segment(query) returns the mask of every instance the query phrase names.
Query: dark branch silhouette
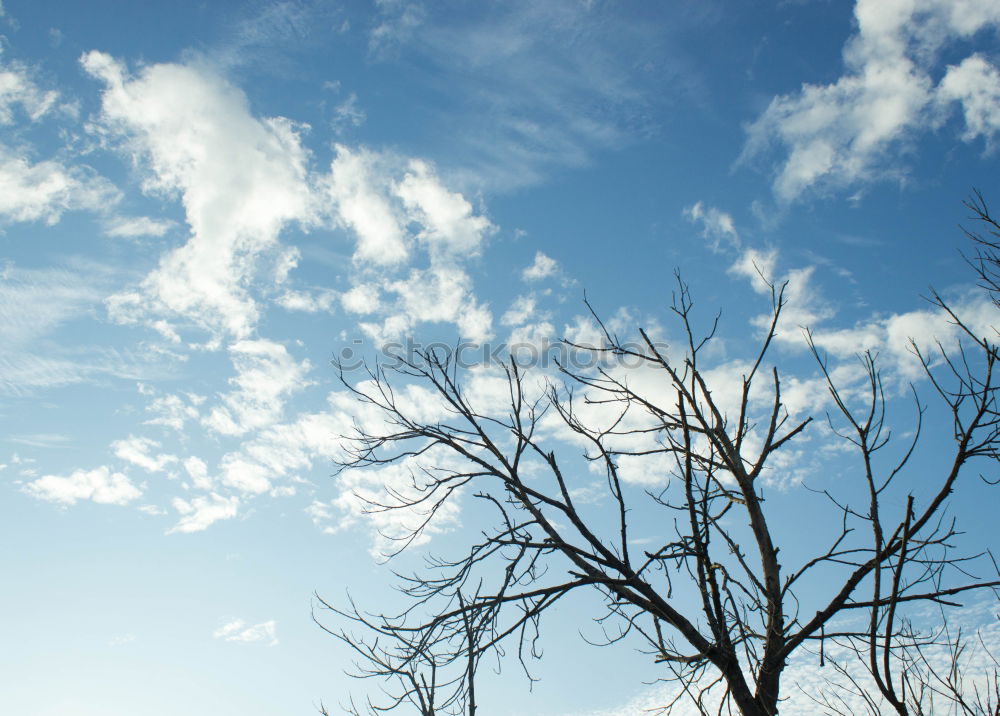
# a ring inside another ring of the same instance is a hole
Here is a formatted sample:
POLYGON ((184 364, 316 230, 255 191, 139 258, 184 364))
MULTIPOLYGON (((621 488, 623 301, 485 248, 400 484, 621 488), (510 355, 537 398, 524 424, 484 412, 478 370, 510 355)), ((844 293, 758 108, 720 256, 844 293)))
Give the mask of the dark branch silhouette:
MULTIPOLYGON (((432 560, 423 573, 401 577, 400 589, 410 604, 401 614, 366 613, 355 606, 324 605, 361 632, 332 629, 358 655, 357 676, 383 680, 385 700, 365 706, 371 714, 410 705, 420 713, 475 714, 475 676, 482 657, 515 653, 529 676, 545 614, 580 589, 601 594, 606 610, 596 618, 609 644, 629 638, 662 666, 664 679, 679 682, 676 700, 661 707, 665 714, 683 699, 704 713, 777 714, 781 703, 782 675, 790 657, 806 647, 844 674, 875 714, 883 701, 899 714, 925 713, 932 697, 966 713, 996 713, 997 694, 969 694, 959 672, 942 669, 927 656, 932 645, 946 643, 957 666, 967 641, 945 630, 929 635, 913 626, 911 607, 955 605, 962 594, 1000 586, 1000 574, 976 576, 987 555, 959 553, 954 545, 961 532, 948 514, 949 498, 980 470, 973 463, 995 465, 1000 441, 996 336, 979 336, 937 292, 929 300, 952 320, 962 338, 953 346, 911 346, 939 401, 949 413, 953 439, 947 467, 935 475, 912 459, 923 434, 925 406, 913 388, 912 437, 901 443, 891 435, 888 403, 877 354, 860 354, 861 382, 842 383, 809 333, 807 337, 831 406, 826 425, 852 455, 845 484, 819 492, 834 526, 825 545, 807 558, 780 555, 781 545, 795 539, 785 515, 767 510, 764 484, 812 427, 812 417, 793 419, 785 406, 781 373, 772 363, 772 345, 785 304, 785 286, 771 284, 771 319, 731 401, 705 364, 719 321, 698 333, 689 289, 679 276, 671 308, 684 337, 681 345, 666 349, 640 328, 635 346, 619 339, 587 304, 603 339, 600 346, 565 345, 598 358, 592 370, 561 366, 561 381, 536 391, 514 359, 504 367, 508 394, 504 410, 480 410, 463 387, 464 374, 448 353, 419 352, 394 369, 374 366, 362 383, 343 382, 361 403, 377 408, 386 419, 384 431, 358 427, 341 470, 419 463, 409 486, 368 504, 371 511, 412 510, 421 521, 397 542, 401 550, 420 535, 441 508, 465 492, 493 511, 494 518, 458 556, 432 560), (555 434, 569 435, 604 477, 603 503, 597 509, 578 497, 586 468, 555 434), (657 509, 672 533, 654 548, 636 546, 631 516, 640 509, 657 509), (397 397, 396 387, 415 380, 444 404, 445 418, 428 420, 397 397), (865 681, 822 654, 827 640, 849 647, 866 665, 865 681), (646 465, 664 487, 645 491, 623 477, 623 463, 646 465), (912 474, 922 480, 919 494, 913 490, 912 474)), ((993 240, 970 233, 978 248, 970 262, 995 302, 1000 294, 1000 250, 993 240)), ((830 714, 849 707, 835 689, 813 697, 830 714)), ((978 193, 967 205, 1000 238, 978 193)))

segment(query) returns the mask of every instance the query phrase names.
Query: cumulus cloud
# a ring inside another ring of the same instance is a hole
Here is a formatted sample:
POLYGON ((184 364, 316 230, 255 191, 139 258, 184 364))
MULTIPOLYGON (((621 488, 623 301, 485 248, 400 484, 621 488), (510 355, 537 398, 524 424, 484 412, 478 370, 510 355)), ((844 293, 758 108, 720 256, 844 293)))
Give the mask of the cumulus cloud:
POLYGON ((90 470, 76 470, 67 477, 52 475, 46 475, 25 484, 24 491, 29 495, 36 498, 68 505, 87 500, 102 504, 124 505, 138 498, 143 493, 123 473, 113 472, 106 465, 90 470))
POLYGON ((988 148, 992 150, 994 137, 1000 129, 1000 71, 982 56, 977 54, 963 60, 960 64, 949 67, 939 86, 938 99, 946 103, 957 102, 962 106, 965 124, 963 140, 972 141, 979 137, 985 138, 988 148))
POLYGON ((341 296, 341 302, 345 310, 351 313, 366 314, 374 313, 380 309, 380 292, 378 286, 371 284, 360 284, 353 287, 341 296))
POLYGON ((132 77, 123 65, 104 53, 93 51, 82 56, 83 69, 104 83, 99 127, 108 140, 119 144, 147 168, 144 186, 147 191, 181 195, 191 235, 186 243, 162 256, 159 265, 137 288, 114 295, 108 302, 110 314, 121 322, 148 322, 151 315, 181 318, 213 333, 242 338, 249 334, 258 319, 258 307, 246 287, 257 273, 262 255, 277 250, 278 233, 289 221, 310 222, 315 213, 306 179, 307 152, 300 144, 297 127, 285 118, 253 118, 244 94, 204 68, 174 64, 151 65, 132 77))
POLYGON ((323 180, 336 222, 351 231, 356 242, 353 260, 360 273, 356 284, 340 297, 344 309, 353 314, 380 314, 380 320, 363 323, 362 328, 376 341, 393 340, 424 322, 452 322, 463 336, 480 341, 489 335, 493 318, 487 306, 478 300, 463 262, 479 254, 486 239, 496 228, 485 216, 478 214, 464 196, 447 188, 429 163, 419 160, 406 160, 390 154, 337 146, 329 175, 323 180), (428 268, 407 268, 408 263, 423 251, 429 264, 428 268))
MULTIPOLYGON (((287 422, 272 424, 241 444, 238 449, 224 455, 219 464, 219 483, 248 497, 268 493, 275 496, 291 494, 291 485, 274 486, 276 481, 294 482, 304 479, 299 473, 311 469, 318 459, 328 462, 344 457, 341 436, 352 434, 357 425, 372 431, 386 429, 385 417, 372 407, 358 404, 353 395, 335 391, 328 396, 328 411, 302 414, 287 422)), ((441 416, 441 403, 427 390, 417 386, 409 386, 396 395, 401 405, 419 415, 431 418, 441 416)), ((340 490, 351 488, 339 483, 340 490)), ((197 464, 196 469, 200 472, 204 466, 197 464)))
POLYGON ((415 238, 427 245, 432 253, 456 254, 465 257, 477 255, 480 250, 483 239, 495 230, 492 224, 483 216, 474 214, 472 205, 460 194, 446 189, 427 163, 419 160, 411 160, 406 174, 394 188, 395 194, 401 199, 411 221, 418 221, 421 228, 415 238))
MULTIPOLYGON (((274 257, 274 281, 280 286, 296 263, 297 253, 281 249, 277 236, 290 221, 310 226, 325 219, 344 229, 355 242, 354 264, 369 277, 361 283, 394 293, 397 299, 381 305, 370 290, 358 289, 341 300, 351 312, 385 311, 384 326, 413 326, 422 321, 452 321, 465 334, 479 337, 488 334, 491 318, 487 309, 473 297, 471 281, 460 263, 477 254, 495 226, 461 194, 447 188, 428 162, 338 145, 327 175, 309 173, 309 154, 300 144, 297 127, 286 119, 252 117, 244 94, 201 66, 166 64, 148 66, 132 77, 120 62, 98 51, 83 56, 83 68, 104 83, 98 129, 107 140, 129 152, 145 172, 145 190, 180 196, 191 231, 188 241, 162 255, 158 267, 139 284, 107 299, 108 314, 121 323, 144 323, 174 341, 181 327, 193 325, 212 332, 215 346, 220 338, 247 339, 256 327, 261 309, 252 288, 266 257, 274 257), (394 272, 407 270, 407 261, 419 252, 426 252, 431 266, 401 279, 394 272), (444 310, 429 303, 458 299, 444 310)), ((328 291, 309 292, 286 287, 274 301, 288 310, 315 312, 329 310, 337 296, 328 291)), ((107 230, 120 233, 161 230, 144 222, 118 223, 107 230)))
POLYGON ((523 280, 530 282, 539 281, 553 276, 557 274, 559 270, 558 263, 553 259, 540 251, 537 251, 532 264, 524 269, 521 275, 523 280))
POLYGON ((102 211, 119 200, 120 194, 112 184, 86 167, 80 166, 69 167, 55 160, 48 160, 32 163, 26 155, 0 144, 0 216, 9 221, 23 222, 40 221, 51 225, 58 222, 64 212, 76 210, 102 211))
POLYGON ((356 238, 355 260, 383 266, 398 264, 408 257, 409 251, 403 226, 404 219, 400 210, 391 200, 392 176, 395 162, 389 157, 365 150, 354 151, 342 145, 337 145, 326 189, 335 209, 338 220, 346 227, 352 230, 356 238))
POLYGON ((451 266, 436 266, 425 270, 413 269, 407 277, 387 284, 386 289, 398 297, 397 305, 402 311, 388 318, 383 328, 383 335, 392 339, 406 332, 411 332, 418 322, 450 322, 455 324, 462 337, 481 343, 490 337, 492 316, 487 307, 479 302, 472 289, 472 279, 464 270, 451 266))
POLYGON ((329 460, 343 456, 339 436, 348 434, 353 426, 350 413, 334 408, 332 413, 302 413, 292 421, 272 426, 241 447, 240 457, 227 456, 226 461, 254 461, 270 480, 287 476, 294 472, 311 468, 317 459, 329 460))
MULTIPOLYGON (((103 85, 100 111, 89 126, 94 136, 131 157, 147 194, 180 200, 189 232, 183 243, 166 248, 155 268, 137 283, 104 300, 108 313, 115 322, 148 326, 178 349, 228 350, 233 369, 228 389, 206 405, 206 397, 192 393, 163 394, 143 384, 139 391, 148 399, 146 424, 182 431, 194 423, 243 442, 210 467, 201 457, 172 455, 152 438, 133 435, 110 443, 117 458, 153 474, 171 470, 184 477, 183 488, 191 492, 171 500, 179 518, 169 532, 196 532, 237 515, 242 500, 265 494, 289 494, 295 488, 275 482, 336 453, 330 436, 349 432, 352 415, 342 409, 332 420, 317 413, 286 417, 288 399, 309 385, 310 362, 296 359, 283 344, 258 336, 264 299, 291 311, 330 311, 338 300, 348 312, 375 315, 379 332, 385 335, 413 330, 421 322, 453 323, 464 336, 481 341, 490 335, 493 314, 477 296, 463 262, 478 255, 496 227, 465 196, 447 187, 430 163, 383 152, 337 147, 328 175, 309 170, 310 157, 299 141, 300 127, 285 119, 254 117, 243 94, 204 64, 152 64, 132 72, 110 56, 94 50, 81 57, 82 68, 103 85), (307 228, 326 221, 355 241, 350 292, 295 288, 288 279, 300 257, 297 249, 280 245, 279 234, 293 221, 307 228), (205 344, 186 344, 182 335, 193 327, 210 333, 205 344)), ((103 468, 66 477, 47 476, 24 488, 39 496, 69 504, 74 500, 128 501, 139 494, 124 475, 103 468)), ((121 237, 172 235, 174 223, 142 216, 112 215, 103 219, 104 234, 121 237)), ((110 193, 60 200, 53 188, 29 212, 22 200, 19 216, 55 220, 59 211, 83 205, 107 208, 110 193)), ((38 192, 47 184, 33 174, 20 182, 38 192)), ((45 320, 23 325, 25 336, 37 335, 45 320)), ((27 170, 58 169, 57 165, 24 165, 27 170)), ((60 303, 48 301, 50 313, 60 303)))
POLYGON ((964 110, 965 129, 961 137, 968 142, 984 135, 989 141, 996 131, 994 118, 1000 109, 996 68, 978 54, 949 69, 940 84, 935 84, 936 65, 942 50, 986 28, 1000 26, 1000 7, 988 0, 891 0, 858 0, 855 10, 857 30, 844 48, 845 73, 835 82, 827 85, 804 84, 800 91, 776 97, 764 113, 750 126, 743 159, 764 153, 769 147, 778 147, 782 155, 772 188, 781 202, 790 202, 812 187, 837 188, 898 175, 904 169, 897 162, 900 147, 913 139, 917 133, 940 123, 942 107, 958 102, 964 110))
POLYGON ((330 172, 323 182, 337 220, 352 231, 356 240, 354 259, 357 263, 386 267, 397 265, 407 259, 419 244, 434 258, 456 256, 466 258, 479 254, 484 239, 496 230, 488 218, 476 213, 470 202, 461 194, 448 189, 428 162, 416 159, 406 160, 395 155, 337 145, 330 172))
POLYGON ((329 312, 337 298, 337 293, 324 289, 311 292, 295 290, 287 290, 276 299, 276 303, 287 310, 309 313, 329 312))
POLYGON ((159 442, 146 438, 131 436, 127 439, 114 441, 111 445, 115 455, 119 458, 138 466, 149 473, 162 472, 169 465, 177 462, 177 456, 161 453, 154 456, 150 453, 161 446, 159 442))
POLYGON ((535 312, 536 308, 536 301, 535 296, 520 296, 513 302, 508 310, 501 316, 501 324, 507 326, 517 326, 522 324, 529 320, 535 312))

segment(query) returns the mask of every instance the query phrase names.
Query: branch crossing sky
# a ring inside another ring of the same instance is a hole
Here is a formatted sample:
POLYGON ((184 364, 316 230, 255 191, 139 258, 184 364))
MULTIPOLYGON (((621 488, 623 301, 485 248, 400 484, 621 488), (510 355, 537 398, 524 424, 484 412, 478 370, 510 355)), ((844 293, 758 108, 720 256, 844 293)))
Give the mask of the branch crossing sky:
MULTIPOLYGON (((388 347, 466 342, 471 357, 514 346, 548 376, 556 339, 595 340, 583 294, 623 337, 644 325, 669 343, 673 269, 681 269, 707 322, 723 310, 713 372, 719 385, 736 386, 770 300, 757 272, 790 284, 776 355, 790 366, 786 391, 790 412, 823 414, 828 398, 805 352, 801 327, 808 325, 844 381, 857 377, 857 351, 876 350, 893 386, 921 380, 906 341, 948 340, 952 328, 920 298, 933 283, 978 326, 996 323, 960 255, 965 199, 975 187, 1000 206, 996 152, 1000 135, 1000 3, 995 0, 866 0, 834 2, 356 1, 128 3, 3 0, 0 19, 0 526, 5 547, 0 558, 0 712, 39 715, 311 713, 365 687, 342 677, 348 654, 310 620, 311 594, 392 604, 381 556, 414 515, 365 515, 361 497, 407 481, 403 470, 330 475, 352 425, 377 420, 339 386, 331 358, 350 367, 388 347)), ((532 694, 512 664, 480 699, 495 698, 487 713, 632 714, 655 701, 654 668, 643 656, 580 647, 590 605, 580 603, 550 627, 550 650, 532 694), (579 683, 579 669, 594 667, 620 688, 579 683)), ((809 436, 770 479, 790 515, 804 504, 800 484, 831 479, 824 435, 809 436)), ((436 519, 401 571, 473 525, 462 501, 436 519)), ((503 404, 494 364, 471 369, 469 389, 486 406, 503 404)), ((666 472, 639 464, 623 466, 636 489, 662 484, 666 472)), ((400 396, 419 408, 427 397, 413 386, 400 396)), ((601 479, 583 471, 581 491, 601 479)))

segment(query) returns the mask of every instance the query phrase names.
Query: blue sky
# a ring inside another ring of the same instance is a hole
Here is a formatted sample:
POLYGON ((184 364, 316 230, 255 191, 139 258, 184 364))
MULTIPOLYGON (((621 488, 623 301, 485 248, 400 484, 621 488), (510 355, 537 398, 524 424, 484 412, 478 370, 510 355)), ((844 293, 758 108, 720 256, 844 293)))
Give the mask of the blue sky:
MULTIPOLYGON (((794 378, 790 410, 823 413, 827 398, 805 354, 800 326, 809 326, 846 381, 859 349, 878 350, 893 386, 920 379, 906 344, 949 336, 949 327, 920 297, 931 283, 982 326, 994 320, 960 256, 963 201, 974 187, 995 199, 1000 108, 999 4, 994 0, 735 3, 497 2, 5 2, 0 15, 0 530, 4 543, 0 600, 0 711, 22 714, 303 714, 365 688, 341 676, 348 654, 310 621, 312 593, 391 603, 378 529, 394 535, 396 516, 367 517, 356 494, 376 494, 387 474, 330 475, 352 421, 368 419, 338 385, 331 357, 371 357, 384 345, 411 340, 541 346, 556 338, 592 336, 583 295, 626 336, 642 324, 670 337, 668 309, 674 267, 688 278, 705 319, 723 309, 717 376, 734 378, 768 305, 752 265, 791 286, 775 354, 794 378)), ((631 713, 656 696, 653 665, 628 651, 582 648, 576 634, 589 606, 581 600, 555 621, 534 690, 512 668, 483 687, 500 704, 486 713, 631 713), (577 683, 579 664, 601 664, 616 688, 577 683)), ((790 515, 809 512, 800 484, 847 473, 815 435, 772 478, 790 515)), ((396 567, 404 569, 473 526, 474 509, 459 502, 396 567)), ((971 515, 970 541, 984 540, 981 495, 958 504, 971 515)), ((630 476, 638 490, 664 477, 639 467, 630 476)), ((493 376, 484 368, 472 383, 489 402, 493 376)))

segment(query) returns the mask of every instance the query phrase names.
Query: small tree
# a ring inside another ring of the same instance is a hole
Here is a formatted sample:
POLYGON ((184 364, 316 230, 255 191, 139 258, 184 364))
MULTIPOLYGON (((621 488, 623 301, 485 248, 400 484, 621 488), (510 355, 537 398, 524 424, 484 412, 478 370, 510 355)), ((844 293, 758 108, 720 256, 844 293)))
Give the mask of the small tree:
MULTIPOLYGON (((731 401, 715 385, 705 361, 719 318, 703 333, 696 329, 690 290, 678 275, 672 310, 684 337, 682 349, 666 349, 641 328, 637 345, 624 343, 591 311, 603 339, 600 346, 566 345, 601 358, 593 370, 561 365, 562 381, 536 391, 514 359, 504 367, 508 396, 504 410, 481 411, 462 386, 465 376, 450 354, 420 351, 395 367, 375 366, 362 383, 344 383, 361 401, 385 415, 385 430, 357 429, 343 470, 415 464, 408 489, 390 491, 369 510, 413 510, 423 517, 401 540, 401 548, 419 536, 442 508, 464 491, 490 507, 496 520, 456 558, 432 560, 426 572, 403 578, 400 589, 412 604, 398 616, 325 606, 363 628, 364 634, 333 630, 361 656, 358 675, 389 678, 386 703, 368 702, 372 713, 411 703, 422 713, 475 713, 474 679, 479 659, 512 643, 526 670, 545 614, 570 593, 587 589, 601 594, 607 612, 597 616, 612 642, 635 637, 680 687, 665 712, 684 699, 704 713, 734 711, 749 716, 777 714, 788 657, 810 645, 822 654, 824 640, 837 639, 865 658, 871 684, 857 684, 866 697, 884 699, 898 714, 923 713, 913 682, 926 639, 904 615, 917 604, 950 604, 965 591, 1000 586, 1000 580, 972 576, 970 562, 983 555, 955 553, 956 525, 944 516, 972 461, 996 461, 1000 435, 997 395, 998 351, 994 336, 980 336, 936 293, 930 301, 952 319, 963 337, 956 346, 912 349, 948 413, 954 433, 951 460, 920 500, 905 483, 907 473, 924 471, 912 464, 925 410, 915 390, 913 436, 891 461, 883 456, 898 446, 890 439, 883 377, 875 353, 860 355, 862 382, 843 385, 807 334, 831 405, 828 426, 854 454, 852 485, 822 495, 838 528, 824 547, 793 564, 783 564, 781 514, 769 514, 764 497, 765 476, 811 425, 812 417, 792 419, 785 406, 781 373, 771 362, 772 344, 785 303, 785 286, 771 284, 771 319, 731 401), (594 511, 576 497, 578 463, 553 448, 553 424, 585 448, 585 458, 605 476, 604 509, 594 511), (674 533, 653 549, 638 548, 631 538, 635 509, 658 509, 674 533), (445 418, 429 420, 397 398, 396 385, 414 380, 428 387, 444 405, 445 418), (671 473, 656 490, 638 488, 624 480, 621 465, 638 461, 671 473), (825 585, 820 595, 799 593, 808 580, 825 585), (844 617, 865 614, 861 625, 844 617)), ((973 261, 987 281, 997 264, 982 251, 973 261)), ((970 204, 979 218, 996 227, 979 198, 970 204)), ((925 670, 926 683, 947 681, 925 670)))

